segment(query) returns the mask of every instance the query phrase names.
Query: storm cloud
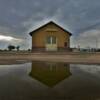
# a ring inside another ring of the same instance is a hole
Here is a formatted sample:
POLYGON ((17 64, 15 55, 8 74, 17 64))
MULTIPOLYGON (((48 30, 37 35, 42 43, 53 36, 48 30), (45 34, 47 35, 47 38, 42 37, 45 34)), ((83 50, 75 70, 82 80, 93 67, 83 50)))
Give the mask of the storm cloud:
MULTIPOLYGON (((46 23, 47 22, 52 20, 53 21, 60 25, 69 31, 72 32, 73 35, 71 45, 74 46, 78 45, 79 44, 85 47, 87 46, 85 42, 90 44, 91 46, 91 42, 89 42, 91 39, 95 41, 95 36, 100 37, 99 33, 100 35, 100 15, 99 11, 100 7, 100 0, 59 0, 0 0, 0 35, 5 35, 14 37, 19 38, 25 40, 20 43, 20 44, 24 48, 31 48, 31 38, 28 33, 38 27, 46 23), (85 39, 85 41, 86 42, 81 41, 79 41, 83 39, 83 40, 85 39), (84 34, 85 34, 87 38, 85 38, 84 38, 84 34), (75 41, 76 44, 75 45, 73 41, 75 41), (98 35, 97 33, 98 31, 98 35)), ((92 44, 95 46, 96 45, 94 41, 92 44)), ((99 45, 99 37, 98 39, 98 47, 99 45)), ((0 46, 2 49, 3 47, 4 46, 0 46)), ((18 44, 19 46, 19 43, 17 43, 18 44)))

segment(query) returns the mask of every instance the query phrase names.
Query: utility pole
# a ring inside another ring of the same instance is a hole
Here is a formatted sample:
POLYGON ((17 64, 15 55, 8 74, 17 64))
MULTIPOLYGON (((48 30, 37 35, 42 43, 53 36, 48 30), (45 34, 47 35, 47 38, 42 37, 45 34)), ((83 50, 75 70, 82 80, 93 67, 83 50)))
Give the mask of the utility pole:
POLYGON ((96 36, 96 51, 98 48, 98 40, 96 36))

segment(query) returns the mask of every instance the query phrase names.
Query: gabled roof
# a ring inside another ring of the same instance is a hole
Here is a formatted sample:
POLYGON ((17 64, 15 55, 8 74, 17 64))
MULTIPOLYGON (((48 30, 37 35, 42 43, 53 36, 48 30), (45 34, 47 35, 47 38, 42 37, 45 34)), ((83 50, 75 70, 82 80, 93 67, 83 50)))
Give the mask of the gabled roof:
POLYGON ((69 34, 71 37, 72 33, 66 30, 52 21, 51 21, 46 24, 36 29, 29 33, 32 37, 32 35, 33 33, 41 29, 50 24, 53 24, 60 28, 62 30, 69 34))

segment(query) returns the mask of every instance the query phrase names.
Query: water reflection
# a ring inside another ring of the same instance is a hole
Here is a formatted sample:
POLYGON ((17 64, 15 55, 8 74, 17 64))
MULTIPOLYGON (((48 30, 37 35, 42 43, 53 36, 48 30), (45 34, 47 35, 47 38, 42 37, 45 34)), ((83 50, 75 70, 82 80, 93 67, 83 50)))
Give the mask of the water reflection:
POLYGON ((39 81, 46 85, 51 87, 54 86, 60 82, 67 78, 71 75, 70 69, 70 65, 68 64, 60 63, 56 63, 42 62, 32 62, 32 66, 31 71, 29 74, 32 78, 34 78, 39 81))
POLYGON ((0 65, 0 100, 100 100, 100 65, 88 65, 74 64, 58 63, 39 62, 33 62, 31 63, 20 64, 6 65, 0 65))

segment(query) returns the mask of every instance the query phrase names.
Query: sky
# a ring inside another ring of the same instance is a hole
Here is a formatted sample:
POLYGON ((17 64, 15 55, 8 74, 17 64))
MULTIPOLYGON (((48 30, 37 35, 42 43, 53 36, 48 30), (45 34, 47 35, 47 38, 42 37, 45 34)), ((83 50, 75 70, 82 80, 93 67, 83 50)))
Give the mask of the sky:
POLYGON ((72 33, 71 42, 71 47, 78 47, 79 44, 81 48, 85 47, 84 48, 92 47, 90 48, 100 47, 100 0, 0 0, 0 49, 6 49, 8 45, 16 45, 14 46, 21 45, 19 46, 23 49, 27 49, 31 48, 31 37, 29 34, 29 32, 50 21, 53 21, 64 28, 72 33))

